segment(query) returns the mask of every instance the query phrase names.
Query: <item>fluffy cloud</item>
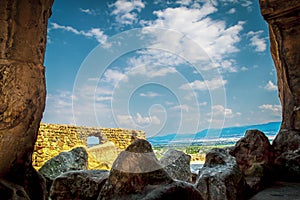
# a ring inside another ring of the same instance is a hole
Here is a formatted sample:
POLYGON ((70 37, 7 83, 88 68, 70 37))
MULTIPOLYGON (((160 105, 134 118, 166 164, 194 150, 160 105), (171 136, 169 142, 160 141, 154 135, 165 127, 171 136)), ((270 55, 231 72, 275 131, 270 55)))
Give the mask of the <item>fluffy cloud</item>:
POLYGON ((264 105, 259 106, 259 110, 260 108, 263 112, 267 111, 270 111, 272 115, 277 116, 281 116, 281 107, 280 105, 262 104, 264 105))
POLYGON ((160 94, 153 92, 148 92, 146 93, 140 93, 140 96, 145 97, 154 98, 155 97, 162 96, 160 94))
POLYGON ((145 6, 145 4, 140 0, 134 0, 130 1, 124 0, 117 0, 114 4, 110 5, 115 9, 112 11, 112 15, 115 15, 116 19, 116 21, 120 23, 121 24, 129 25, 138 21, 137 14, 136 12, 141 12, 141 11, 145 6))
POLYGON ((202 81, 197 80, 193 82, 185 84, 180 87, 180 89, 188 90, 192 89, 193 90, 198 90, 202 91, 207 90, 213 90, 224 87, 227 82, 228 81, 221 79, 223 78, 213 78, 215 79, 202 81))
POLYGON ((178 3, 178 4, 186 6, 191 4, 194 2, 191 0, 177 0, 176 3, 178 3))
POLYGON ((44 114, 42 121, 46 121, 48 123, 73 124, 74 124, 74 121, 72 111, 72 98, 75 98, 72 93, 68 91, 64 91, 60 90, 55 93, 48 93, 46 99, 46 106, 44 114))
POLYGON ((138 127, 148 126, 151 124, 158 125, 162 122, 160 120, 157 116, 143 117, 140 113, 136 113, 136 116, 126 115, 117 115, 117 119, 120 125, 124 126, 128 128, 135 129, 138 127))
POLYGON ((259 52, 263 52, 265 51, 267 46, 266 41, 266 39, 265 38, 261 38, 261 33, 262 35, 263 31, 259 31, 255 32, 253 31, 251 31, 247 34, 250 38, 250 45, 254 47, 255 49, 255 51, 259 52))
POLYGON ((80 12, 91 15, 96 15, 96 11, 91 9, 87 9, 79 8, 80 12))
POLYGON ((187 105, 179 105, 171 107, 172 110, 176 110, 188 112, 189 110, 189 106, 187 105))
POLYGON ((227 13, 229 14, 233 14, 236 13, 236 9, 235 8, 231 8, 227 13))
POLYGON ((107 43, 108 36, 104 34, 104 32, 100 30, 102 29, 96 28, 92 28, 88 31, 78 30, 77 29, 70 26, 58 25, 60 24, 55 23, 51 23, 51 29, 59 29, 71 32, 77 35, 81 35, 89 38, 93 38, 97 40, 103 47, 107 47, 111 46, 107 43))
MULTIPOLYGON (((239 51, 236 45, 241 39, 239 34, 243 29, 244 22, 240 21, 236 24, 231 26, 227 26, 225 21, 221 20, 215 20, 209 17, 210 14, 217 12, 217 8, 210 1, 198 8, 176 7, 163 10, 154 11, 154 13, 157 17, 157 19, 146 23, 148 26, 158 28, 164 28, 179 31, 197 43, 205 52, 205 56, 203 55, 197 50, 191 48, 188 44, 185 46, 181 42, 182 38, 176 38, 169 34, 165 35, 158 34, 157 37, 160 43, 162 43, 166 46, 174 48, 174 52, 178 47, 178 45, 184 46, 183 49, 187 52, 183 52, 183 55, 190 61, 198 61, 199 59, 203 59, 203 56, 207 59, 209 57, 215 61, 219 67, 223 67, 221 63, 225 61, 224 58, 231 54, 239 51)), ((231 67, 229 70, 234 71, 231 67)))
POLYGON ((236 116, 240 116, 242 114, 238 112, 234 113, 232 109, 228 108, 223 107, 225 106, 219 105, 216 105, 212 106, 212 112, 207 114, 210 116, 214 116, 212 115, 219 117, 225 116, 223 117, 227 118, 232 118, 236 116))
POLYGON ((278 88, 270 79, 268 82, 264 87, 264 89, 266 89, 268 91, 277 91, 278 89, 278 88))
POLYGON ((231 121, 236 121, 236 119, 235 118, 240 116, 243 115, 239 112, 234 112, 231 108, 227 108, 222 105, 215 105, 211 107, 211 112, 207 113, 206 116, 206 121, 210 123, 210 125, 208 126, 215 128, 222 128, 225 126, 223 125, 228 125, 227 123, 231 121))
POLYGON ((107 69, 109 70, 106 70, 104 74, 104 78, 103 80, 104 82, 108 82, 114 85, 116 85, 118 82, 123 81, 127 82, 128 78, 127 75, 117 70, 107 69))

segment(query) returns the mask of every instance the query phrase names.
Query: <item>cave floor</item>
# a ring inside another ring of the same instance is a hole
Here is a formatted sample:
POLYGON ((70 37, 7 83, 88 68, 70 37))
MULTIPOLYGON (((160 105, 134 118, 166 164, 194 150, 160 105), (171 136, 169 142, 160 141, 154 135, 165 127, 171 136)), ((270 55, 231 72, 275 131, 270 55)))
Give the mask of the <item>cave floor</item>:
POLYGON ((249 200, 300 200, 300 183, 280 182, 275 182, 273 185, 265 189, 258 193, 249 200))

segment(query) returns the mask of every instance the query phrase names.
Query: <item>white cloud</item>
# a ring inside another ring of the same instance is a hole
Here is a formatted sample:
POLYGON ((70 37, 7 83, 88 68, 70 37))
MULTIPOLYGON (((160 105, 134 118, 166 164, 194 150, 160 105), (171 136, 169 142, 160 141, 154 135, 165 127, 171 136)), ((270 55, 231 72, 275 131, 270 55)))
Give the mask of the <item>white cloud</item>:
POLYGON ((232 109, 228 108, 223 107, 225 106, 219 105, 215 105, 213 106, 212 107, 212 112, 207 114, 211 116, 215 116, 220 117, 225 116, 225 118, 232 118, 236 116, 240 116, 242 114, 238 112, 234 113, 232 109))
MULTIPOLYGON (((196 9, 184 7, 170 8, 163 10, 154 11, 154 13, 157 17, 157 19, 147 23, 148 26, 158 28, 164 28, 179 31, 197 43, 208 54, 206 55, 201 55, 198 50, 193 49, 187 44, 183 49, 187 52, 183 52, 184 57, 191 61, 198 61, 204 58, 207 59, 207 55, 215 61, 219 67, 222 67, 221 62, 224 62, 226 57, 232 53, 238 52, 240 50, 235 45, 241 41, 240 33, 243 29, 244 22, 240 20, 237 24, 230 26, 226 26, 226 22, 223 20, 214 20, 208 16, 218 10, 211 2, 207 2, 201 7, 196 9)), ((178 45, 183 46, 182 41, 181 43, 182 38, 176 38, 169 34, 167 35, 157 35, 157 40, 167 46, 174 49, 174 51, 178 49, 178 45)), ((231 67, 227 69, 234 71, 231 67)), ((210 66, 211 68, 216 66, 210 66)))
POLYGON ((128 66, 126 73, 130 73, 128 74, 132 76, 138 75, 145 76, 149 78, 159 77, 163 77, 169 74, 172 74, 177 72, 175 68, 173 67, 168 67, 145 65, 135 65, 137 66, 129 67, 128 66))
POLYGON ((78 30, 70 26, 58 25, 60 24, 55 23, 51 23, 52 26, 51 29, 59 29, 71 32, 77 35, 81 35, 89 38, 93 38, 97 40, 103 47, 108 47, 111 45, 107 43, 108 36, 104 34, 104 32, 100 30, 102 29, 96 28, 92 28, 88 31, 78 30))
POLYGON ((111 101, 112 99, 112 97, 110 96, 99 96, 98 98, 97 96, 95 100, 98 101, 111 101))
POLYGON ((192 89, 193 90, 198 90, 202 91, 207 90, 213 90, 218 89, 224 87, 227 82, 228 81, 221 79, 223 78, 213 78, 215 79, 202 81, 197 80, 193 82, 185 84, 180 87, 180 89, 188 90, 192 89))
POLYGON ((165 101, 165 105, 167 106, 171 106, 174 105, 174 102, 169 101, 165 101))
POLYGON ((172 110, 176 110, 188 112, 189 110, 189 106, 187 105, 179 105, 171 107, 172 110))
POLYGON ((148 92, 146 93, 140 93, 140 96, 145 97, 154 98, 155 97, 162 96, 160 94, 153 92, 148 92))
POLYGON ((235 8, 231 8, 227 13, 229 14, 233 14, 236 13, 236 9, 235 8))
POLYGON ((44 114, 42 121, 49 123, 50 123, 73 124, 74 122, 72 112, 72 93, 68 91, 58 91, 54 94, 50 93, 47 94, 46 101, 46 106, 44 114))
POLYGON ((152 123, 158 125, 160 124, 160 121, 158 117, 156 116, 147 117, 143 117, 140 113, 137 113, 135 119, 139 124, 143 124, 143 125, 147 124, 145 125, 152 123))
POLYGON ((173 67, 171 66, 177 65, 183 61, 179 58, 179 57, 169 53, 153 49, 147 49, 149 50, 140 51, 138 52, 139 56, 130 58, 128 61, 128 67, 126 68, 126 72, 133 76, 136 75, 141 75, 145 76, 149 78, 159 77, 163 77, 169 74, 172 74, 177 72, 177 70, 173 67))
POLYGON ((120 125, 124 126, 126 128, 130 128, 135 126, 134 124, 133 117, 130 115, 117 115, 117 119, 120 125))
POLYGON ((260 106, 259 105, 259 110, 260 108, 263 112, 266 111, 271 111, 271 114, 275 116, 281 116, 281 105, 274 105, 268 104, 264 104, 260 106))
POLYGON ((264 87, 264 89, 268 90, 269 91, 277 91, 278 89, 278 88, 270 79, 268 82, 264 87))
POLYGON ((262 31, 253 32, 255 31, 251 31, 247 34, 250 38, 250 45, 254 47, 255 47, 255 51, 259 52, 263 52, 265 51, 267 46, 266 42, 266 38, 261 38, 261 34, 264 32, 262 31))
POLYGON ((95 10, 89 9, 87 9, 79 8, 80 12, 91 15, 96 15, 96 14, 95 10))
POLYGON ((158 125, 162 122, 160 120, 157 116, 143 117, 140 113, 136 113, 136 116, 126 115, 117 115, 117 119, 120 125, 122 125, 128 128, 136 129, 138 127, 144 126, 148 126, 151 124, 158 125))
POLYGON ((207 106, 208 103, 206 101, 204 102, 199 103, 199 106, 207 106))
POLYGON ((134 0, 130 1, 124 0, 118 0, 113 4, 111 5, 114 9, 111 14, 116 16, 116 21, 122 24, 129 25, 134 23, 138 21, 138 19, 137 12, 141 12, 141 11, 145 6, 145 4, 140 0, 134 0))
POLYGON ((249 8, 253 3, 253 2, 249 0, 246 0, 242 1, 242 2, 241 6, 249 8))
POLYGON ((193 3, 193 1, 191 0, 178 0, 175 2, 181 5, 187 6, 193 3))
POLYGON ((223 69, 230 72, 237 72, 237 70, 235 66, 235 60, 231 59, 229 60, 225 60, 220 62, 220 64, 222 68, 223 69))
POLYGON ((237 120, 235 118, 240 116, 243 114, 239 112, 234 112, 231 108, 227 108, 222 105, 215 105, 211 107, 211 112, 207 113, 206 116, 207 116, 206 121, 211 124, 210 125, 211 128, 222 128, 225 126, 223 125, 228 126, 228 122, 232 121, 233 122, 237 120))
POLYGON ((244 66, 242 68, 241 66, 241 71, 248 71, 249 70, 248 67, 244 66))
POLYGON ((108 82, 114 85, 116 85, 118 82, 123 81, 127 82, 128 80, 128 79, 127 75, 117 70, 107 69, 109 70, 106 70, 104 74, 104 78, 103 80, 104 82, 108 82))

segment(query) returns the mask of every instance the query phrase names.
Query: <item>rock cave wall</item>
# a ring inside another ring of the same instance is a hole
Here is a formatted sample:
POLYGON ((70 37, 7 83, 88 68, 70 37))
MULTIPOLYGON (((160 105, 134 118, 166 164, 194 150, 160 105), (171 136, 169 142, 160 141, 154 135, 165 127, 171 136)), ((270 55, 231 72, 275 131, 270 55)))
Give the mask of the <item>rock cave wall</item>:
POLYGON ((277 75, 279 96, 282 107, 282 124, 280 130, 272 144, 274 151, 274 163, 277 172, 283 176, 283 179, 300 181, 300 172, 299 168, 300 164, 299 156, 300 152, 300 53, 300 0, 259 0, 260 4, 261 12, 265 20, 268 22, 272 56, 275 66, 277 75))
POLYGON ((44 190, 44 185, 39 174, 32 168, 32 155, 37 135, 40 122, 44 110, 46 95, 44 59, 44 55, 46 47, 48 18, 50 17, 53 0, 1 0, 0 3, 0 162, 0 193, 1 199, 46 199, 46 194, 44 190))
POLYGON ((83 146, 88 147, 87 141, 88 137, 93 136, 98 137, 100 142, 104 143, 109 141, 114 143, 116 147, 119 151, 126 149, 130 145, 132 141, 138 138, 141 139, 145 139, 146 137, 145 132, 133 130, 116 128, 104 128, 84 127, 69 125, 65 125, 49 124, 41 123, 36 144, 35 145, 33 155, 33 165, 35 168, 39 168, 48 160, 59 154, 59 153, 63 151, 67 151, 75 147, 79 146, 83 146))

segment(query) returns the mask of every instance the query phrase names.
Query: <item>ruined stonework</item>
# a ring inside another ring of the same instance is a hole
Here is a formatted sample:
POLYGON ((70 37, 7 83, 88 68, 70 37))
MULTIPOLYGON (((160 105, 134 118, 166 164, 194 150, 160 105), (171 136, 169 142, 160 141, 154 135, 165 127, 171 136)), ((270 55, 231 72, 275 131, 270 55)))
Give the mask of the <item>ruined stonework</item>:
POLYGON ((43 63, 46 44, 46 38, 48 18, 50 17, 53 0, 1 0, 0 3, 0 162, 0 193, 1 199, 42 199, 46 198, 43 191, 43 185, 40 177, 32 167, 32 154, 37 135, 39 124, 44 110, 46 93, 44 69, 43 63))
POLYGON ((94 136, 99 138, 99 143, 113 142, 118 151, 119 152, 124 149, 131 144, 131 142, 138 138, 143 140, 146 137, 145 132, 133 130, 116 128, 105 128, 87 127, 83 127, 71 125, 67 125, 49 124, 41 123, 37 140, 34 150, 33 157, 33 164, 35 168, 39 168, 48 160, 56 156, 61 152, 70 150, 75 147, 79 146, 83 146, 88 147, 87 140, 88 136, 94 136))
POLYGON ((282 124, 279 132, 273 143, 275 161, 275 164, 281 173, 287 174, 287 178, 295 178, 300 180, 300 168, 295 166, 300 166, 300 85, 300 4, 300 0, 260 0, 261 13, 269 25, 271 48, 271 52, 275 65, 277 73, 279 95, 282 107, 282 124))

